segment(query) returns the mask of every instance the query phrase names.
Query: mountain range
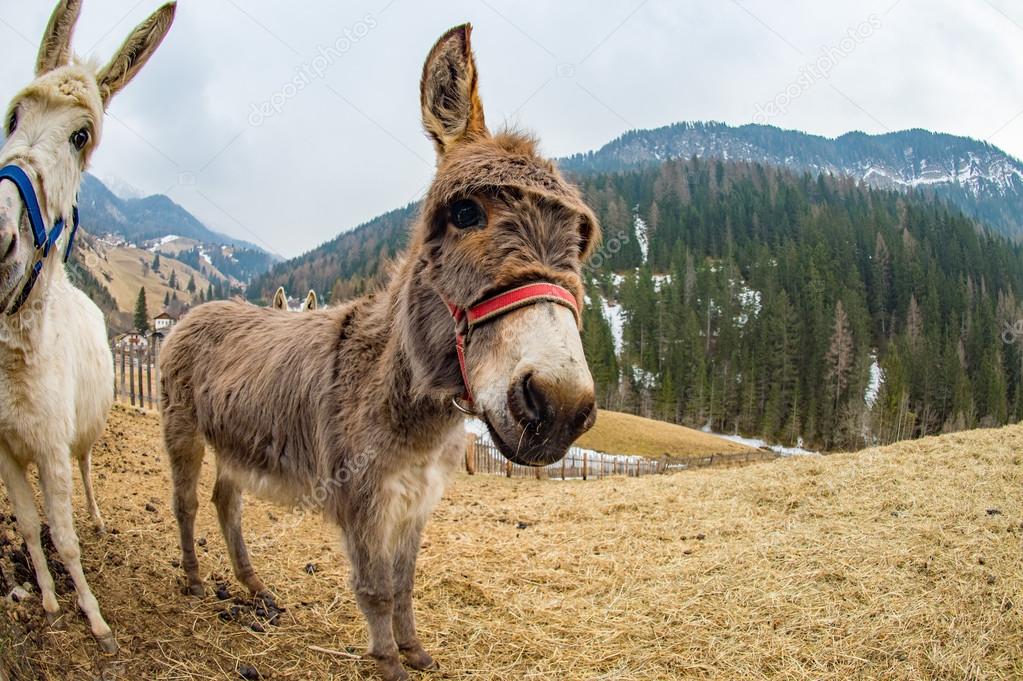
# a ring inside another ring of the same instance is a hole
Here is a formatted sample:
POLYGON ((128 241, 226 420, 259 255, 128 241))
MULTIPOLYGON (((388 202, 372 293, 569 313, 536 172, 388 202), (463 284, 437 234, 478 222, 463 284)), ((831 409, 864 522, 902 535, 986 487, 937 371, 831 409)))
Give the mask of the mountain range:
POLYGON ((698 157, 752 162, 804 172, 851 177, 873 188, 929 192, 951 203, 968 215, 1013 238, 1023 237, 1023 163, 991 144, 970 138, 915 129, 876 135, 854 132, 831 138, 756 124, 733 127, 720 123, 696 123, 684 122, 656 129, 630 131, 596 151, 571 156, 560 163, 565 170, 576 173, 611 172, 672 159, 698 157))

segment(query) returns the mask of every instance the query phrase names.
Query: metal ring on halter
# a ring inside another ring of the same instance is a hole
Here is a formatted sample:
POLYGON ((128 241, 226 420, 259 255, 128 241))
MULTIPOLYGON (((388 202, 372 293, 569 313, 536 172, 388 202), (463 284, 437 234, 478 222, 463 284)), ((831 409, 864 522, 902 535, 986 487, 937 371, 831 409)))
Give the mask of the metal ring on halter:
POLYGON ((472 411, 463 406, 462 405, 457 397, 453 397, 452 402, 453 406, 460 412, 467 416, 473 417, 477 417, 479 415, 474 411, 472 411))

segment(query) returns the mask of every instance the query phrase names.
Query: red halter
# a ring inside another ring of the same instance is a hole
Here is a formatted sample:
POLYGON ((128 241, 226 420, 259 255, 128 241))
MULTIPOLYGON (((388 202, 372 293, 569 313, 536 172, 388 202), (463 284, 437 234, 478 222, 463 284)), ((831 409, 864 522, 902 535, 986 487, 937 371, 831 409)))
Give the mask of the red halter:
MULTIPOLYGON (((540 282, 522 286, 503 292, 481 302, 467 310, 460 308, 448 303, 448 307, 456 323, 456 349, 465 390, 463 398, 471 407, 473 400, 465 359, 465 340, 472 329, 518 309, 542 302, 549 302, 569 307, 578 319, 579 311, 575 296, 565 288, 549 282, 540 282)), ((466 413, 472 413, 458 405, 457 400, 454 405, 466 413)))

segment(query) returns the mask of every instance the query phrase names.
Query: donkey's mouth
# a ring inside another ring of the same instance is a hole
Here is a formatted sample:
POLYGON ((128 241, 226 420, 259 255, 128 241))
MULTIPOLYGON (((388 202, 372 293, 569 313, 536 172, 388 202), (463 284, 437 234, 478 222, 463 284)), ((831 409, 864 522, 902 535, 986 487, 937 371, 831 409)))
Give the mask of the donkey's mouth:
POLYGON ((503 456, 513 463, 531 467, 543 467, 561 460, 567 452, 569 446, 559 447, 549 437, 541 437, 535 424, 531 423, 527 424, 519 435, 519 439, 514 446, 509 445, 492 423, 488 416, 483 416, 483 420, 487 427, 491 438, 503 456))

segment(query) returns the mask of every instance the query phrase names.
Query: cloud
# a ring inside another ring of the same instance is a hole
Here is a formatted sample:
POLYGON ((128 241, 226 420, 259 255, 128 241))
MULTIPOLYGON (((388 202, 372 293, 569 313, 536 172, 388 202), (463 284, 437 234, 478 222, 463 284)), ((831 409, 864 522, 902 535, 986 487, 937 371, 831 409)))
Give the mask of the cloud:
MULTIPOLYGON (((422 61, 436 37, 452 25, 472 20, 488 122, 534 129, 552 156, 596 148, 630 128, 654 127, 681 120, 720 120, 737 125, 753 121, 757 104, 769 101, 799 80, 802 70, 872 15, 881 26, 796 97, 772 124, 831 136, 855 129, 871 132, 918 127, 990 140, 1016 156, 1023 156, 1023 95, 1015 80, 1023 68, 1023 10, 1007 0, 985 0, 967 5, 948 0, 922 4, 889 0, 824 5, 806 0, 782 4, 766 0, 636 1, 601 6, 579 0, 559 2, 362 0, 279 3, 268 0, 181 0, 176 24, 160 52, 111 108, 104 141, 93 162, 99 175, 117 177, 147 192, 165 192, 213 227, 289 256, 306 250, 367 219, 418 197, 431 179, 434 152, 420 130, 417 84, 422 61), (272 115, 254 116, 253 110, 269 104, 272 115)), ((47 3, 0 0, 0 37, 7 57, 0 63, 0 91, 12 95, 30 77, 38 40, 50 12, 47 3)), ((159 0, 86 2, 75 48, 108 59, 131 28, 159 5, 159 0)))

